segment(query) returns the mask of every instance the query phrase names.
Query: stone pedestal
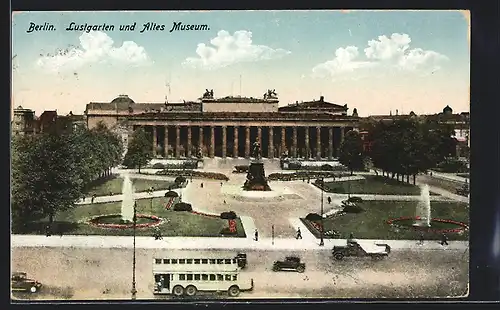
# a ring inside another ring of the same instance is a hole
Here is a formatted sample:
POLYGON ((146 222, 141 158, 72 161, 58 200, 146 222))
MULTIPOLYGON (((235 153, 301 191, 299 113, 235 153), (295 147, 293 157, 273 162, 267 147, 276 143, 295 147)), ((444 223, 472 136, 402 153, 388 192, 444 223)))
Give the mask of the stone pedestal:
POLYGON ((249 191, 272 191, 268 184, 267 180, 265 176, 264 165, 262 162, 257 161, 251 163, 247 175, 247 179, 243 185, 243 189, 249 191))

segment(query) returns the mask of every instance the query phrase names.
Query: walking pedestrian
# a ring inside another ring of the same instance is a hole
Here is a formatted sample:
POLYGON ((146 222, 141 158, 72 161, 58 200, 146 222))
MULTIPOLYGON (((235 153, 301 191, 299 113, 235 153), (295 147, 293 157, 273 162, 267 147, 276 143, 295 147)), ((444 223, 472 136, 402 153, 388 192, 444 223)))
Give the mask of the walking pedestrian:
POLYGON ((300 226, 297 230, 296 237, 296 239, 302 239, 302 234, 301 233, 300 226))
POLYGON ((221 187, 223 186, 223 182, 220 183, 221 187))
POLYGON ((203 181, 200 185, 201 188, 203 188, 203 181))
POLYGON ((51 236, 51 232, 50 225, 46 225, 46 237, 47 237, 51 236))
POLYGON ((350 245, 354 240, 354 236, 352 232, 349 234, 349 237, 347 241, 348 244, 350 245))
POLYGON ((441 237, 441 239, 440 243, 442 246, 447 245, 448 245, 448 239, 446 235, 446 234, 443 233, 441 237))
POLYGON ((422 232, 420 232, 418 245, 423 245, 424 243, 424 233, 422 232))
POLYGON ((224 200, 223 203, 226 204, 226 200, 224 200))
POLYGON ((329 197, 327 198, 328 204, 331 204, 331 197, 329 197))
POLYGON ((255 235, 254 240, 257 241, 258 241, 258 232, 256 228, 255 230, 254 237, 255 235))
POLYGON ((93 194, 91 198, 91 203, 93 204, 96 197, 96 194, 93 194))

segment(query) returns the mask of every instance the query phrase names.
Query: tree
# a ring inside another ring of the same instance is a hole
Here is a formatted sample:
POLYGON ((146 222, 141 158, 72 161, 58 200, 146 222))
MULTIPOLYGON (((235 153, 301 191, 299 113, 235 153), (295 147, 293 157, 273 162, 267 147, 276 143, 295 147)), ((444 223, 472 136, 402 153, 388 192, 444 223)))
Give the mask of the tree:
POLYGON ((80 177, 81 167, 75 165, 76 159, 79 155, 69 134, 57 134, 53 131, 36 137, 22 137, 13 141, 13 150, 16 156, 13 156, 12 169, 13 186, 12 191, 12 213, 13 227, 21 227, 31 221, 40 219, 48 216, 49 225, 52 225, 55 216, 58 212, 66 210, 74 206, 75 202, 80 199, 82 195, 83 181, 80 177))
POLYGON ((138 128, 140 129, 135 130, 129 143, 127 152, 124 159, 123 163, 126 167, 131 168, 138 168, 140 173, 140 168, 148 163, 153 157, 152 152, 153 150, 147 134, 143 128, 138 128))
POLYGON ((339 158, 340 163, 348 167, 351 172, 351 176, 353 174, 353 170, 363 167, 363 144, 359 132, 352 130, 347 132, 342 143, 340 147, 339 158))

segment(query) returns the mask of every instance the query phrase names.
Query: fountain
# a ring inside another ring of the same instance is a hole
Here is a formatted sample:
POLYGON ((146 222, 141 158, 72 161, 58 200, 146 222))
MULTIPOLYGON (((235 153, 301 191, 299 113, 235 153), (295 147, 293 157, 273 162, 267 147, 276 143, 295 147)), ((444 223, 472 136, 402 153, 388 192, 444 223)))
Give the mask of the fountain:
MULTIPOLYGON (((134 196, 134 187, 132 181, 128 175, 125 175, 122 186, 122 193, 121 214, 114 214, 100 215, 89 219, 87 223, 92 226, 101 228, 114 229, 132 229, 134 226, 134 207, 135 203, 134 196)), ((163 221, 158 217, 153 215, 137 214, 135 228, 148 228, 160 225, 163 221)))
POLYGON ((134 203, 135 203, 133 195, 134 195, 134 188, 131 180, 129 176, 125 174, 122 186, 122 194, 123 198, 121 206, 121 217, 124 222, 132 222, 134 214, 134 203))
POLYGON ((416 209, 415 220, 414 226, 425 227, 430 227, 431 217, 431 213, 430 194, 429 187, 426 183, 420 187, 421 191, 420 198, 417 205, 416 209))

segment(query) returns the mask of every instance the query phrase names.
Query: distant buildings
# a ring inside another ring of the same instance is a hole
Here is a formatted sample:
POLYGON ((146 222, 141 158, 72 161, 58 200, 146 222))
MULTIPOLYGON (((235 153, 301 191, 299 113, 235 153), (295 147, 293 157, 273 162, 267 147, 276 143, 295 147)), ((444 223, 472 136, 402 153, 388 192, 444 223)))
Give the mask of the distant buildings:
POLYGON ((13 119, 11 124, 12 130, 12 135, 29 135, 38 134, 54 130, 58 132, 61 132, 73 130, 78 126, 86 126, 86 123, 84 115, 73 115, 71 111, 68 115, 58 115, 56 110, 51 110, 45 111, 38 117, 36 116, 34 111, 30 109, 26 109, 21 106, 14 109, 13 119))

